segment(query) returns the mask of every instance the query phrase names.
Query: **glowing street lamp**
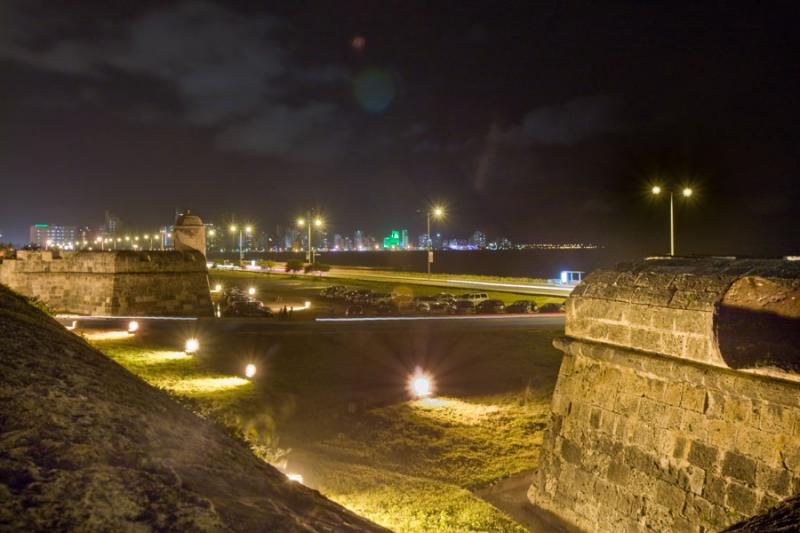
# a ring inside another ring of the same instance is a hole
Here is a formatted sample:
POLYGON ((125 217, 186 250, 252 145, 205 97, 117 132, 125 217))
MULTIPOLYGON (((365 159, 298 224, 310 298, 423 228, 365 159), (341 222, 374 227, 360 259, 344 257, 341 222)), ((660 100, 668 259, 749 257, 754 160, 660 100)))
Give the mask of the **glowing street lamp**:
POLYGON ((245 370, 245 374, 247 378, 251 378, 256 374, 256 370, 257 370, 255 365, 251 363, 252 364, 247 364, 245 370))
POLYGON ((319 231, 324 225, 324 221, 319 217, 314 218, 309 210, 307 218, 301 217, 297 219, 297 227, 307 227, 307 233, 308 245, 306 258, 307 262, 314 264, 314 253, 312 243, 312 223, 319 231))
POLYGON ((191 338, 186 341, 185 346, 185 354, 190 355, 196 353, 199 349, 199 341, 195 338, 191 338))
POLYGON ((431 273, 431 265, 433 262, 433 256, 431 230, 431 219, 432 215, 436 219, 440 219, 444 217, 445 211, 443 207, 438 205, 436 205, 427 210, 426 216, 427 224, 427 243, 428 247, 427 262, 427 273, 429 277, 431 273))
POLYGON ((239 249, 240 257, 240 267, 244 260, 243 239, 243 234, 245 233, 249 235, 253 230, 252 226, 248 225, 243 227, 235 225, 230 225, 230 232, 235 234, 238 230, 239 249))
MULTIPOLYGON (((670 204, 670 256, 675 256, 675 241, 674 218, 674 210, 673 191, 671 188, 669 192, 670 204)), ((694 192, 692 188, 688 187, 685 187, 681 189, 680 193, 682 197, 687 198, 691 197, 694 192)), ((658 185, 653 185, 650 192, 655 196, 659 196, 663 191, 662 187, 658 185)))
POLYGON ((417 367, 414 374, 408 378, 408 390, 414 398, 419 399, 429 397, 433 395, 433 380, 430 374, 422 371, 421 368, 417 367))
POLYGON ((256 292, 256 290, 254 287, 250 287, 249 289, 248 287, 248 293, 250 296, 254 296, 256 292))

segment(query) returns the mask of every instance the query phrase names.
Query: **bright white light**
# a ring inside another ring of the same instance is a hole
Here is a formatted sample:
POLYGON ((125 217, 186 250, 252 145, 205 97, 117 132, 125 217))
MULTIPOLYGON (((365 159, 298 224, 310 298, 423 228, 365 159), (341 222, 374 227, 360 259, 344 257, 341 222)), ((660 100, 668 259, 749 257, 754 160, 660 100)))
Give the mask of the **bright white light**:
POLYGON ((309 301, 305 301, 304 304, 304 308, 308 309, 309 308, 311 307, 311 302, 309 301))
POLYGON ((297 482, 302 484, 303 482, 303 476, 299 474, 289 473, 287 473, 286 476, 289 480, 297 482))
POLYGON ((661 187, 656 185, 652 187, 651 192, 656 195, 661 193, 661 187))
POLYGON ((215 287, 215 291, 217 292, 221 292, 222 290, 222 285, 220 284, 216 284, 215 287))
POLYGON ((129 322, 128 327, 128 332, 130 333, 134 333, 139 330, 139 323, 134 320, 129 322))
POLYGON ((687 187, 682 190, 682 193, 684 197, 688 197, 692 196, 693 192, 694 191, 690 188, 687 187))
POLYGON ((432 377, 428 374, 424 373, 418 366, 414 374, 409 379, 409 389, 412 395, 416 398, 425 398, 431 396, 433 393, 432 377))
POLYGON ((253 295, 255 295, 256 291, 257 290, 253 287, 249 287, 251 288, 248 288, 248 294, 252 296, 253 295))
POLYGON ((253 364, 249 364, 246 366, 245 373, 247 378, 252 378, 256 373, 256 366, 253 364))
POLYGON ((67 330, 73 330, 75 329, 77 325, 77 321, 72 321, 71 325, 66 327, 67 330))
POLYGON ((199 343, 197 339, 191 338, 186 341, 185 348, 185 354, 192 354, 198 351, 199 347, 199 343))

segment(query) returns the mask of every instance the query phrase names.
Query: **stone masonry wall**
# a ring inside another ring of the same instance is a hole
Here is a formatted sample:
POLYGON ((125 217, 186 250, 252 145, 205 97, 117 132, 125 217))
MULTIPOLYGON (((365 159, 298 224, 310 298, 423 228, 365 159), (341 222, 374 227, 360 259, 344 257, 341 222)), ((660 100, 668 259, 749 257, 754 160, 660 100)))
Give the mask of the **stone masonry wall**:
POLYGON ((80 251, 76 252, 19 251, 16 259, 4 260, 0 265, 0 283, 28 296, 38 298, 55 312, 95 315, 121 315, 142 316, 146 315, 211 316, 212 312, 205 261, 201 254, 190 252, 133 252, 129 251, 99 252, 80 251))
POLYGON ((565 353, 553 399, 551 421, 542 446, 539 469, 528 494, 530 501, 589 531, 716 531, 763 511, 800 491, 800 379, 779 361, 797 363, 797 354, 781 342, 783 329, 747 331, 748 338, 736 339, 730 346, 760 346, 758 335, 780 335, 766 344, 778 352, 734 359, 748 368, 731 368, 725 349, 720 350, 721 310, 733 300, 727 292, 744 278, 751 289, 749 299, 737 298, 733 308, 755 322, 766 318, 796 332, 798 267, 785 261, 669 260, 625 265, 589 276, 567 303, 566 336, 555 343, 565 353))
POLYGON ((554 396, 550 426, 545 436, 537 477, 528 494, 533 503, 554 512, 587 531, 687 531, 718 530, 768 508, 800 490, 800 384, 674 360, 577 341, 565 341, 558 345, 565 353, 554 396))

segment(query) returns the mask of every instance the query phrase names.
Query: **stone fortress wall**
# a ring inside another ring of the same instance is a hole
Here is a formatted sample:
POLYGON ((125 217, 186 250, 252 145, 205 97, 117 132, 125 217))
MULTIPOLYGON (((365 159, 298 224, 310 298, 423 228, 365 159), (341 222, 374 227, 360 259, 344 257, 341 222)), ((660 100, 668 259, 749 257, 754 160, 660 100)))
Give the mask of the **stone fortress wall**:
POLYGON ((0 262, 0 283, 24 295, 37 298, 55 312, 91 315, 142 316, 151 315, 188 316, 213 316, 205 257, 198 251, 29 251, 20 250, 15 259, 5 259, 0 262))
POLYGON ((568 300, 565 334, 555 345, 565 353, 553 399, 551 421, 544 440, 539 467, 528 495, 531 502, 588 531, 716 531, 764 511, 800 490, 800 263, 785 260, 675 259, 662 258, 621 265, 589 275, 568 300))

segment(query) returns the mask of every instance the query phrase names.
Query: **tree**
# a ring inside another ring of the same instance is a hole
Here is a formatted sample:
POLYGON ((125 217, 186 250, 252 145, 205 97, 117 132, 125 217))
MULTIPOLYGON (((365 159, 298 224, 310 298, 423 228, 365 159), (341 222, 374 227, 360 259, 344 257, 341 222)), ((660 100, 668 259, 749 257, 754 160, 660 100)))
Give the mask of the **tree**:
POLYGON ((304 265, 303 261, 297 260, 291 260, 286 262, 286 271, 295 274, 303 270, 304 269, 304 265))

